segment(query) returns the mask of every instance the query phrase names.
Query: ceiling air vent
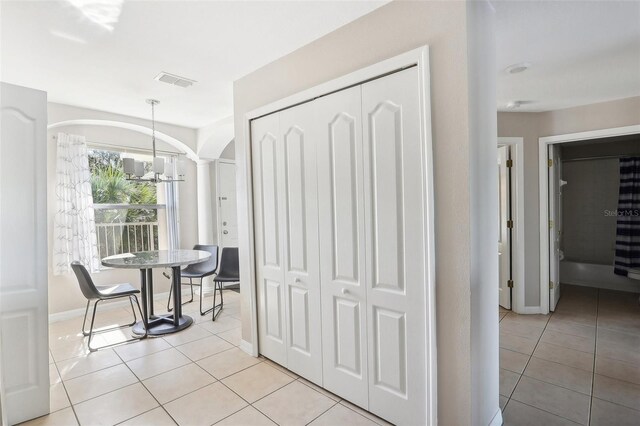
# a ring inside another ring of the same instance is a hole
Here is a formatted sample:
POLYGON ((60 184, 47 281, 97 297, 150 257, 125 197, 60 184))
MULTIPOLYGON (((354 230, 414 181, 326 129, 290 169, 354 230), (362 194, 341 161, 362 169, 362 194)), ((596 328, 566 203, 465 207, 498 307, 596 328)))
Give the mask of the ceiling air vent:
POLYGON ((165 72, 162 72, 156 76, 155 80, 185 88, 193 85, 196 81, 165 72))

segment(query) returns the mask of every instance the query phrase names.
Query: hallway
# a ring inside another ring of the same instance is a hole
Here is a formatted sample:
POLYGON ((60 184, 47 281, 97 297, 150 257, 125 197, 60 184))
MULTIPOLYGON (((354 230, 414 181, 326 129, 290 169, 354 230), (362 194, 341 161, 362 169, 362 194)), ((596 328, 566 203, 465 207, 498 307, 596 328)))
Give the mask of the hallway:
POLYGON ((521 425, 636 425, 640 423, 640 375, 640 308, 637 294, 618 292, 592 288, 563 285, 561 298, 555 312, 550 315, 518 315, 500 308, 500 404, 503 411, 504 424, 508 426, 521 425))

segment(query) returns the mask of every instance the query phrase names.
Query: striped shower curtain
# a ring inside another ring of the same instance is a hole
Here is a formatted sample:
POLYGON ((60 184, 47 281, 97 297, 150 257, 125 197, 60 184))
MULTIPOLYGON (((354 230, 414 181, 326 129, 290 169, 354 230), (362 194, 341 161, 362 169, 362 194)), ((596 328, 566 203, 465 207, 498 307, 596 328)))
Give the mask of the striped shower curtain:
POLYGON ((619 199, 617 215, 617 229, 614 273, 618 275, 627 276, 629 269, 640 269, 640 157, 620 158, 620 178, 619 199))

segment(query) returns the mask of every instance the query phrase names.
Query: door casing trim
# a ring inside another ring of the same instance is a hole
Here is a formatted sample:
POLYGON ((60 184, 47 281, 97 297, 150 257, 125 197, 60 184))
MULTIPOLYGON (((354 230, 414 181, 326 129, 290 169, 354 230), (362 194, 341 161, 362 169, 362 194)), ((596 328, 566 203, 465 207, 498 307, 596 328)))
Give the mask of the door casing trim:
POLYGON ((540 240, 539 242, 540 258, 540 306, 539 313, 544 314, 548 314, 550 310, 549 305, 550 298, 549 283, 550 277, 548 217, 548 198, 549 194, 548 181, 548 147, 549 145, 580 141, 636 134, 640 134, 640 125, 627 126, 595 130, 568 134, 540 137, 538 149, 539 159, 539 227, 540 240))

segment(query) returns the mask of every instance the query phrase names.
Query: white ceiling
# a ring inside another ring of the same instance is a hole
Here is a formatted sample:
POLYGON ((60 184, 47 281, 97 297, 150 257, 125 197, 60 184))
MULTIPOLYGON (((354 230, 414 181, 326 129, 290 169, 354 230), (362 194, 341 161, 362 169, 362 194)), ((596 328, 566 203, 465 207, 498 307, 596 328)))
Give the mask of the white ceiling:
POLYGON ((157 98, 162 102, 156 109, 157 121, 198 128, 233 114, 232 84, 234 80, 370 12, 388 1, 167 1, 126 1, 112 33, 86 19, 70 2, 62 1, 1 1, 1 64, 0 75, 3 81, 47 91, 50 101, 145 118, 149 118, 150 110, 144 99, 157 98), (186 89, 155 81, 154 77, 162 70, 198 81, 195 85, 186 89))
MULTIPOLYGON (((388 1, 253 1, 249 2, 193 1, 126 1, 112 32, 92 23, 67 1, 1 1, 0 76, 2 80, 47 91, 50 101, 146 118, 151 114, 144 99, 152 97, 162 100, 156 112, 159 121, 199 128, 232 115, 232 81, 298 48, 371 11, 388 1), (199 81, 194 86, 184 89, 158 82, 153 79, 161 70, 199 81)), ((518 111, 544 111, 640 95, 640 2, 586 1, 494 1, 497 13, 497 66, 498 108, 503 110, 508 101, 525 101, 518 111), (524 73, 509 75, 503 69, 517 62, 532 62, 532 67, 524 73)))
POLYGON ((503 110, 508 102, 517 100, 531 102, 521 106, 517 111, 546 111, 640 95, 640 1, 496 1, 495 5, 497 17, 496 39, 497 47, 498 90, 497 95, 499 109, 503 110), (520 74, 508 74, 503 70, 511 64, 530 61, 532 68, 520 74))

